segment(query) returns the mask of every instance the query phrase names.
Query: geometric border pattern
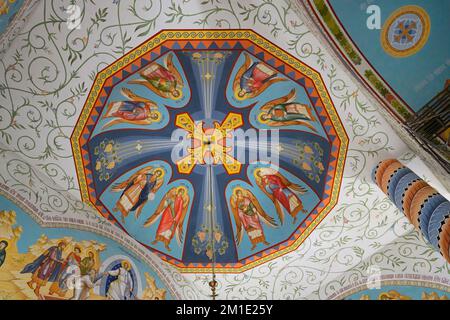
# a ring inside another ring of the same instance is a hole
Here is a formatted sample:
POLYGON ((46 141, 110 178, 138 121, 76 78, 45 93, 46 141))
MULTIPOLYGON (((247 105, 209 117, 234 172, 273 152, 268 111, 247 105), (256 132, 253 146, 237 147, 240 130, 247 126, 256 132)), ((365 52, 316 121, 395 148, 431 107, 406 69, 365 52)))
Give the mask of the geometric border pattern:
MULTIPOLYGON (((327 177, 323 199, 308 217, 288 239, 282 243, 253 256, 235 263, 224 264, 216 263, 214 267, 217 273, 231 273, 244 271, 288 253, 298 248, 337 203, 348 144, 348 138, 341 121, 333 105, 320 73, 311 68, 251 30, 244 30, 163 30, 128 53, 97 74, 71 137, 71 142, 82 200, 94 208, 104 217, 114 222, 115 218, 103 207, 96 197, 89 163, 90 159, 87 150, 87 142, 111 91, 114 85, 132 73, 150 63, 169 50, 206 49, 244 49, 267 63, 293 80, 312 90, 311 96, 316 110, 332 143, 329 168, 327 172, 335 172, 327 177)), ((194 263, 185 264, 178 260, 155 251, 162 259, 173 265, 182 272, 211 272, 212 265, 208 264, 194 263)))

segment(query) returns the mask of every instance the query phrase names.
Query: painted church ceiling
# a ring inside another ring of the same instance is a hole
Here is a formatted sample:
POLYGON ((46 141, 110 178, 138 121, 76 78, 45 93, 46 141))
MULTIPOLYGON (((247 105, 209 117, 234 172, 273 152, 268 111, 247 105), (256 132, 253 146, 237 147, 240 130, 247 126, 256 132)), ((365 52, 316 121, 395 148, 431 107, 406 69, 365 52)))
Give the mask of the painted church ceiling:
POLYGON ((398 1, 377 0, 370 3, 362 0, 308 0, 303 3, 311 9, 323 22, 324 29, 337 49, 363 81, 385 102, 388 109, 403 121, 418 112, 447 87, 449 76, 448 42, 443 41, 450 26, 447 16, 449 9, 449 2, 444 0, 428 1, 418 0, 408 1, 404 0, 398 1))
POLYGON ((34 8, 38 5, 38 1, 30 0, 2 0, 0 3, 0 58, 4 55, 18 34, 21 32, 34 8))
MULTIPOLYGON (((294 1, 175 1, 82 1, 80 29, 67 28, 65 8, 71 1, 39 1, 35 10, 0 61, 0 114, 0 191, 21 205, 36 219, 61 230, 33 226, 54 241, 64 236, 65 227, 98 232, 84 236, 109 244, 101 259, 102 263, 118 253, 113 240, 130 259, 144 261, 162 281, 158 288, 166 287, 169 298, 210 299, 209 276, 212 255, 221 273, 216 274, 218 297, 225 299, 323 299, 342 296, 347 289, 363 294, 362 289, 353 290, 356 283, 365 284, 373 266, 384 276, 426 281, 432 284, 448 284, 448 263, 415 232, 403 215, 371 180, 370 171, 382 159, 397 158, 448 198, 447 193, 428 167, 407 146, 381 115, 379 106, 347 72, 314 30, 318 27, 298 10, 294 1), (221 134, 229 126, 239 130, 279 128, 279 162, 270 184, 257 183, 257 172, 274 173, 264 163, 243 161, 224 163, 220 160, 232 155, 221 134), (275 185, 291 185, 296 221, 279 200, 280 216, 276 206, 275 185), (217 38, 198 38, 202 28, 216 29, 217 38), (242 37, 230 38, 225 28, 241 28, 242 37), (172 132, 177 132, 179 140, 187 143, 182 149, 173 139, 172 132), (217 225, 212 238, 207 238, 211 225, 217 225), (215 199, 211 207, 201 201, 215 199), (265 213, 251 216, 255 208, 265 213), (63 18, 58 22, 50 21, 54 16, 63 18), (173 149, 180 151, 173 160, 173 149)), ((378 293, 396 290, 401 294, 418 297, 396 285, 378 293)), ((21 240, 32 246, 38 238, 22 234, 21 240)), ((25 247, 18 252, 32 262, 25 247)), ((70 234, 74 243, 82 240, 74 233, 70 234)), ((8 245, 6 259, 13 248, 8 245)), ((21 217, 17 225, 25 226, 21 217)))
POLYGON ((112 221, 139 242, 171 263, 185 269, 208 268, 214 260, 219 269, 241 269, 258 264, 295 249, 335 204, 347 145, 347 137, 318 73, 251 31, 201 31, 197 32, 163 31, 99 73, 95 81, 72 138, 83 198, 93 204, 102 215, 112 221))

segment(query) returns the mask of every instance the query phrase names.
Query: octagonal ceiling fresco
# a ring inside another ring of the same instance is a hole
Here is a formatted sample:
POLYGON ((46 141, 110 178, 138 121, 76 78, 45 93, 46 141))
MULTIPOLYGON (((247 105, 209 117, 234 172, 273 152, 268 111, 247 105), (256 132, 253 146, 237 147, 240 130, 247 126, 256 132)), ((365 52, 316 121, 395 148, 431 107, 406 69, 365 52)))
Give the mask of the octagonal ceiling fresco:
POLYGON ((251 31, 211 31, 162 31, 98 74, 72 136, 72 143, 83 199, 146 247, 186 272, 203 272, 214 266, 217 272, 242 271, 296 249, 336 203, 347 146, 347 136, 318 73, 251 31), (243 146, 246 157, 238 157, 238 145, 230 144, 230 136, 235 137, 238 131, 250 139, 243 146), (262 136, 267 135, 270 142, 261 146, 262 136), (256 159, 250 156, 254 150, 258 150, 256 159), (275 158, 276 153, 279 161, 266 162, 275 158))

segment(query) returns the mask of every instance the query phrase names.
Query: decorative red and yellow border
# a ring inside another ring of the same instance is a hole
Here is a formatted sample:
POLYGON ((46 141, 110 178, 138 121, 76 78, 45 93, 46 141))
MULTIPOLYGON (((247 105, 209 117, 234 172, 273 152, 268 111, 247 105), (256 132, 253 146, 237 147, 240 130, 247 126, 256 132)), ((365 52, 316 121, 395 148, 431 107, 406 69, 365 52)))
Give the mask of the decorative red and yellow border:
MULTIPOLYGON (((222 264, 216 263, 214 267, 215 272, 230 273, 242 272, 269 261, 295 250, 312 232, 337 203, 348 144, 348 138, 341 121, 334 107, 320 74, 291 55, 282 50, 266 39, 251 30, 163 30, 128 53, 98 73, 90 91, 71 138, 73 153, 81 192, 82 200, 92 206, 104 217, 112 221, 116 220, 101 203, 97 200, 93 184, 93 173, 90 168, 90 160, 87 148, 87 142, 112 88, 117 83, 123 78, 145 66, 170 50, 206 49, 213 50, 246 50, 285 75, 304 86, 306 90, 310 90, 310 98, 318 114, 332 145, 331 149, 330 160, 323 199, 310 215, 286 241, 236 263, 222 264)), ((162 253, 156 252, 162 259, 179 268, 181 272, 211 272, 212 264, 192 263, 186 264, 179 260, 169 257, 162 253)))

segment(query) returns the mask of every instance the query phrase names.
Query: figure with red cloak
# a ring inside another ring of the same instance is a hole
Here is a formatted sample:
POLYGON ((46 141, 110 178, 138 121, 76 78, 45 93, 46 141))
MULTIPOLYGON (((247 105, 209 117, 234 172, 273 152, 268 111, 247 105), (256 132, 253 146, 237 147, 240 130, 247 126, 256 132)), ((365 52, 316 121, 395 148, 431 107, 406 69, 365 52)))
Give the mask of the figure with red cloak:
POLYGON ((281 223, 284 221, 284 211, 286 211, 293 219, 294 224, 297 219, 297 214, 300 212, 306 212, 303 208, 303 204, 298 195, 304 194, 307 190, 300 186, 291 182, 277 171, 271 168, 259 168, 255 170, 256 182, 262 191, 271 199, 274 204, 281 223))
POLYGON ((233 193, 230 199, 230 203, 234 217, 236 228, 236 244, 240 245, 242 238, 242 229, 244 229, 247 234, 252 245, 251 250, 254 250, 258 243, 262 243, 266 245, 270 245, 266 240, 263 228, 261 224, 261 220, 269 226, 276 227, 277 225, 274 219, 265 212, 253 194, 248 190, 237 187, 233 190, 233 193))
POLYGON ((103 124, 103 129, 107 128, 113 125, 121 123, 128 123, 138 125, 149 125, 160 120, 162 114, 158 111, 158 107, 156 103, 150 100, 135 94, 130 89, 122 88, 121 91, 122 95, 129 99, 128 101, 116 101, 110 102, 103 117, 104 118, 111 118, 113 119, 104 125, 103 124))
POLYGON ((179 187, 175 187, 169 190, 152 216, 150 216, 143 226, 148 227, 152 225, 161 215, 161 219, 157 229, 155 239, 152 243, 153 244, 160 242, 164 243, 166 249, 170 251, 169 245, 175 234, 179 244, 181 245, 183 234, 183 224, 187 211, 190 199, 186 187, 181 186, 179 187))
POLYGON ((277 82, 285 81, 285 79, 277 77, 277 72, 262 62, 253 62, 248 54, 245 52, 245 61, 236 74, 233 84, 233 90, 237 98, 240 99, 254 98, 265 90, 271 85, 277 82))

